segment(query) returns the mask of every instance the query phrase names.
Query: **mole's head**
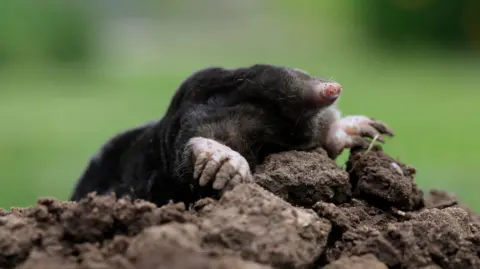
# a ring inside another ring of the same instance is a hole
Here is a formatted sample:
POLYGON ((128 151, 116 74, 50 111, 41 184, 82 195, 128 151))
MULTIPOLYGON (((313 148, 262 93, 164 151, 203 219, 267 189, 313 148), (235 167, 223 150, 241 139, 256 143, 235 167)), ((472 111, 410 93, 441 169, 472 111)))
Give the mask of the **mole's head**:
POLYGON ((300 109, 304 111, 309 110, 317 110, 331 105, 339 98, 342 90, 341 84, 312 76, 301 70, 292 68, 261 64, 257 64, 246 68, 236 69, 238 79, 244 79, 244 85, 240 91, 250 97, 260 98, 267 102, 275 103, 282 107, 291 111, 300 109))

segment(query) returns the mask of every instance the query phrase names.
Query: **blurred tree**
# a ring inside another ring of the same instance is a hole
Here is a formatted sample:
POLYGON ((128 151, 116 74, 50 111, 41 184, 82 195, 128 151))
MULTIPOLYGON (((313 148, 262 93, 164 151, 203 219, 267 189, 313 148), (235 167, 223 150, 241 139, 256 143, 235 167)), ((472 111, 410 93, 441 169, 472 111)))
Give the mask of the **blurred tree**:
POLYGON ((60 63, 77 63, 87 61, 89 57, 91 44, 90 39, 92 31, 90 23, 85 9, 78 5, 68 5, 68 1, 64 3, 52 5, 49 7, 45 7, 44 14, 47 18, 45 21, 44 30, 45 54, 49 60, 60 63))
POLYGON ((91 23, 87 15, 86 9, 80 4, 73 4, 69 2, 61 1, 0 1, 0 62, 2 65, 21 62, 47 64, 70 63, 78 63, 88 61, 90 51, 91 23))
POLYGON ((379 40, 386 43, 390 46, 398 48, 407 45, 428 45, 443 49, 461 49, 472 48, 471 32, 471 26, 476 25, 477 30, 479 26, 480 7, 478 0, 369 0, 359 1, 359 10, 364 23, 368 30, 379 40))

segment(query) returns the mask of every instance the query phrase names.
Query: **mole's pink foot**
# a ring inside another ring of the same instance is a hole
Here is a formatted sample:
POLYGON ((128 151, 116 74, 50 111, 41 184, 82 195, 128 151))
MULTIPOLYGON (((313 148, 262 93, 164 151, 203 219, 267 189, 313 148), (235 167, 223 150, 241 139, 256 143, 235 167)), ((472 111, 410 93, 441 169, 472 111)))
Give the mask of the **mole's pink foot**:
POLYGON ((340 120, 333 124, 328 134, 327 142, 329 153, 332 157, 338 156, 345 148, 362 147, 367 147, 372 143, 367 139, 376 139, 377 142, 385 143, 384 136, 394 136, 394 132, 388 126, 381 122, 369 117, 361 115, 357 115, 353 116, 348 116, 340 120))
POLYGON ((199 185, 204 186, 211 182, 213 188, 218 190, 223 189, 228 186, 232 187, 238 183, 253 182, 253 177, 252 177, 249 165, 245 158, 229 147, 214 140, 201 137, 194 137, 189 140, 188 145, 190 147, 194 160, 194 178, 199 180, 199 185))

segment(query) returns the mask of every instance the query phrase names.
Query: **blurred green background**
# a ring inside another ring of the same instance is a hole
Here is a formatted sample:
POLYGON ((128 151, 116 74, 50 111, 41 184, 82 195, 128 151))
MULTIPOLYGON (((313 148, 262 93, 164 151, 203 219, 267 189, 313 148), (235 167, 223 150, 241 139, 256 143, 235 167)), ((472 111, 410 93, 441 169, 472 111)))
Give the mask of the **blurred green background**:
MULTIPOLYGON (((227 0, 101 1, 19 0, 0 2, 0 189, 0 207, 25 206, 33 204, 38 196, 51 196, 67 200, 73 186, 90 158, 107 139, 117 132, 162 116, 174 90, 193 71, 211 65, 231 67, 261 63, 268 63, 297 67, 341 83, 345 88, 339 104, 344 114, 364 114, 375 117, 389 124, 396 132, 396 137, 387 141, 385 148, 387 152, 418 169, 417 183, 424 189, 439 188, 454 192, 474 210, 480 210, 479 177, 475 167, 478 162, 480 116, 480 8, 478 0, 370 0, 348 1, 227 0)), ((345 153, 338 161, 341 165, 345 160, 345 153)))

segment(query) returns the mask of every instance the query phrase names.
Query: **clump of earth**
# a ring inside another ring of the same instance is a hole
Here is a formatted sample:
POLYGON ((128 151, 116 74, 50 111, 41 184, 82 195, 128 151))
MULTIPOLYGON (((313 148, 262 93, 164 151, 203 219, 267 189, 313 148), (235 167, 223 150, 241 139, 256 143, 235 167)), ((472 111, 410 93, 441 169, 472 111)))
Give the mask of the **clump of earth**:
POLYGON ((219 199, 204 198, 188 209, 183 203, 170 204, 160 207, 148 202, 93 194, 79 202, 67 202, 49 198, 40 198, 34 207, 0 211, 0 268, 89 268, 102 269, 157 268, 181 269, 198 268, 252 269, 257 268, 393 269, 435 269, 440 268, 457 269, 480 268, 480 217, 459 202, 453 194, 437 190, 424 194, 414 182, 415 169, 386 155, 379 146, 370 150, 352 149, 345 169, 341 168, 320 149, 311 152, 291 151, 270 155, 255 173, 255 183, 238 185, 219 199))

